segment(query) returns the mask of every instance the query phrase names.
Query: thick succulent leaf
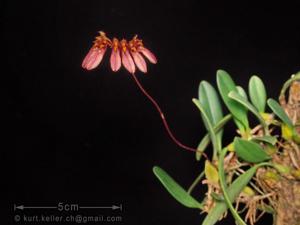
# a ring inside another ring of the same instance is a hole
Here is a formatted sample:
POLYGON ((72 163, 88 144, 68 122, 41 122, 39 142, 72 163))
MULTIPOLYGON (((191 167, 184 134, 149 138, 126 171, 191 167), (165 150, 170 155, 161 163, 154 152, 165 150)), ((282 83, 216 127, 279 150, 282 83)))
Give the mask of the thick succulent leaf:
POLYGON ((214 131, 211 123, 207 117, 205 112, 202 106, 199 102, 200 101, 194 101, 194 102, 199 109, 200 111, 203 115, 204 121, 208 126, 208 131, 213 144, 214 153, 216 152, 218 153, 220 158, 218 164, 218 173, 220 181, 220 185, 221 185, 224 197, 226 204, 229 208, 235 219, 240 225, 246 225, 243 220, 236 211, 231 203, 230 197, 229 197, 226 183, 224 175, 224 167, 223 165, 224 161, 224 157, 226 153, 226 148, 223 152, 220 147, 216 141, 216 135, 214 131))
MULTIPOLYGON (((246 171, 245 173, 241 175, 233 181, 233 182, 227 189, 228 195, 231 202, 235 202, 234 201, 249 182, 254 175, 258 167, 259 166, 254 166, 246 171)), ((226 211, 227 210, 227 206, 225 202, 218 201, 220 202, 216 202, 216 204, 214 208, 208 213, 203 222, 202 225, 214 225, 226 211)))
MULTIPOLYGON (((196 153, 196 158, 198 161, 200 160, 202 155, 201 152, 204 152, 205 150, 208 146, 210 142, 210 139, 209 134, 206 134, 200 142, 197 148, 198 151, 196 153)), ((224 126, 232 117, 232 115, 230 114, 226 114, 228 115, 224 116, 222 120, 213 128, 215 133, 218 134, 218 133, 224 126)))
POLYGON ((267 96, 266 94, 266 90, 263 82, 259 77, 254 75, 255 76, 252 76, 249 82, 249 86, 248 89, 250 97, 252 103, 260 113, 261 113, 265 112, 266 100, 267 96))
POLYGON ((237 88, 237 93, 246 99, 248 99, 247 94, 243 88, 244 87, 239 86, 235 87, 237 88))
MULTIPOLYGON (((203 107, 212 125, 214 126, 223 119, 223 115, 222 109, 219 98, 216 91, 212 85, 206 81, 202 81, 199 86, 199 101, 200 103, 203 107)), ((221 145, 222 136, 223 132, 223 129, 221 129, 216 136, 219 145, 221 145)), ((205 125, 208 130, 206 123, 205 125)))
POLYGON ((193 101, 199 109, 200 111, 203 115, 204 122, 208 125, 208 131, 213 144, 214 153, 216 152, 219 154, 220 158, 218 164, 218 173, 224 197, 226 204, 229 208, 237 222, 241 225, 246 225, 242 219, 234 208, 231 203, 231 198, 229 197, 227 188, 225 183, 224 172, 223 162, 224 160, 224 156, 226 153, 226 149, 222 151, 216 140, 216 135, 213 129, 213 127, 211 123, 206 115, 205 111, 202 106, 198 101, 193 100, 193 101))
MULTIPOLYGON (((218 145, 215 132, 214 133, 213 127, 211 123, 206 115, 205 111, 199 101, 195 101, 193 100, 196 105, 199 109, 203 116, 204 121, 207 125, 209 134, 213 144, 214 153, 218 153, 220 158, 218 164, 218 173, 220 181, 220 185, 221 185, 225 201, 235 219, 238 223, 240 225, 246 225, 242 218, 240 217, 238 213, 234 208, 231 202, 231 198, 229 196, 225 179, 224 170, 224 165, 223 167, 224 161, 224 157, 226 153, 226 148, 223 152, 221 149, 221 146, 218 145)), ((211 176, 212 180, 216 178, 211 176)))
POLYGON ((220 201, 224 201, 224 198, 222 194, 217 194, 214 192, 213 191, 210 195, 215 199, 213 200, 220 201))
POLYGON ((247 162, 253 163, 257 163, 265 161, 270 159, 270 156, 264 151, 260 145, 252 141, 245 140, 238 137, 237 136, 234 140, 234 148, 237 155, 242 159, 247 162))
POLYGON ((268 105, 272 110, 282 121, 283 122, 288 126, 291 127, 293 127, 293 125, 291 121, 287 115, 284 110, 276 100, 270 98, 270 100, 269 98, 267 102, 268 104, 268 105))
POLYGON ((245 107, 255 115, 264 127, 266 127, 266 124, 263 118, 254 106, 245 98, 237 93, 233 91, 231 91, 230 93, 229 91, 228 97, 245 107))
POLYGON ((167 174, 164 170, 157 166, 153 167, 153 171, 156 176, 167 190, 178 202, 187 207, 192 208, 198 208, 202 209, 203 205, 200 203, 183 189, 174 179, 167 174))
POLYGON ((216 91, 212 85, 206 81, 202 81, 199 86, 199 100, 200 104, 201 104, 206 112, 209 119, 213 126, 215 126, 223 117, 222 109, 219 98, 216 91))
POLYGON ((207 128, 210 138, 212 142, 214 154, 215 156, 217 152, 220 148, 219 144, 218 144, 215 132, 211 123, 208 117, 206 112, 203 107, 198 100, 198 99, 193 98, 192 100, 193 102, 198 108, 199 109, 202 116, 202 118, 207 127, 207 128))
POLYGON ((238 92, 238 91, 235 84, 232 79, 228 73, 222 70, 218 70, 217 73, 217 83, 220 94, 225 104, 234 117, 240 123, 236 123, 240 130, 241 129, 240 125, 242 124, 244 128, 245 131, 249 128, 249 124, 247 116, 247 109, 239 104, 239 103, 228 97, 229 92, 233 91, 238 92))
POLYGON ((267 135, 265 136, 259 137, 255 137, 251 138, 252 141, 261 142, 269 143, 270 144, 274 146, 276 144, 277 140, 278 139, 274 136, 267 135))

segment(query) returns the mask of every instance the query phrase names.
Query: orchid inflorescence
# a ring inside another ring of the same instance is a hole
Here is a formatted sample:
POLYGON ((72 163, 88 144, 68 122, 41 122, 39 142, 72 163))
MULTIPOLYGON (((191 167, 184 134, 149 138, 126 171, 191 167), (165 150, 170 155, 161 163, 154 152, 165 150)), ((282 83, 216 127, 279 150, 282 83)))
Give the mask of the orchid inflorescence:
POLYGON ((111 68, 114 72, 118 71, 121 67, 121 63, 131 74, 134 74, 136 70, 136 66, 141 72, 146 73, 147 71, 147 65, 144 57, 148 59, 151 63, 156 64, 157 60, 155 56, 151 51, 144 47, 142 40, 135 35, 130 41, 123 39, 120 42, 117 38, 109 39, 103 31, 100 31, 98 36, 95 39, 93 45, 84 59, 82 63, 82 67, 88 70, 91 70, 95 68, 100 64, 107 49, 107 48, 111 48, 110 64, 111 68))
MULTIPOLYGON (((138 87, 142 92, 151 102, 158 112, 162 120, 164 126, 170 138, 180 147, 188 151, 197 152, 198 149, 183 144, 175 137, 168 124, 165 116, 156 100, 148 93, 135 75, 136 67, 142 72, 145 73, 147 72, 147 65, 144 57, 153 64, 157 64, 157 60, 154 54, 148 49, 144 46, 142 40, 135 35, 130 41, 123 39, 120 42, 117 38, 109 39, 103 31, 100 31, 98 36, 95 38, 94 43, 82 62, 82 66, 84 69, 91 70, 95 68, 100 64, 107 49, 107 48, 111 48, 110 65, 113 72, 118 71, 121 67, 121 63, 128 70, 138 87)), ((206 158, 208 156, 204 153, 199 153, 206 158)))

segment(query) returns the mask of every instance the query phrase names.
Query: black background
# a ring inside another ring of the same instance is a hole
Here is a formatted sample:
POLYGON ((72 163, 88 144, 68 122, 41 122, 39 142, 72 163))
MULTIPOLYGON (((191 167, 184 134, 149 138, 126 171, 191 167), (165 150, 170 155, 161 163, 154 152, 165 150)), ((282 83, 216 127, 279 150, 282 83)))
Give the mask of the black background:
MULTIPOLYGON (((261 75, 268 89, 268 96, 276 97, 283 82, 292 74, 299 70, 300 48, 300 34, 299 17, 296 6, 283 6, 280 2, 274 10, 271 6, 253 5, 245 2, 230 6, 224 3, 200 3, 192 0, 178 1, 102 1, 59 0, 45 1, 10 1, 1 1, 2 61, 1 76, 5 79, 4 88, 9 97, 5 98, 10 113, 4 118, 8 125, 3 128, 6 134, 1 155, 7 164, 3 174, 7 175, 8 201, 6 206, 8 222, 13 222, 13 204, 36 205, 55 205, 60 202, 88 205, 102 205, 123 204, 123 224, 200 224, 204 217, 195 210, 185 208, 173 200, 152 174, 152 166, 158 165, 165 169, 183 186, 187 188, 200 171, 202 164, 195 161, 193 154, 180 149, 168 138, 157 113, 137 88, 129 74, 123 69, 117 73, 112 73, 108 64, 108 53, 100 67, 90 72, 81 69, 81 62, 91 45, 97 31, 104 30, 109 37, 130 38, 135 34, 139 34, 146 46, 157 55, 158 65, 150 65, 148 74, 136 74, 144 86, 160 103, 177 137, 187 145, 196 146, 205 132, 198 111, 190 100, 197 95, 199 82, 205 79, 215 84, 216 69, 225 69, 232 75, 236 82, 246 88, 249 77, 253 74, 261 75)), ((229 125, 224 142, 228 143, 234 132, 229 125)), ((194 193, 201 199, 205 189, 200 187, 194 193)), ((228 219, 221 224, 230 224, 228 219)))

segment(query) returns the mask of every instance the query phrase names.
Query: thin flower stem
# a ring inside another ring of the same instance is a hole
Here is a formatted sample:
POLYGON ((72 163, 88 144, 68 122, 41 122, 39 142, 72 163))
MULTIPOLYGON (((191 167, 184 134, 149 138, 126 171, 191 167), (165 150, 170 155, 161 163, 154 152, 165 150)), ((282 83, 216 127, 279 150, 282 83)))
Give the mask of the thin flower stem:
MULTIPOLYGON (((160 107, 154 98, 144 89, 142 85, 139 81, 134 73, 132 73, 132 76, 135 82, 144 95, 149 99, 159 113, 162 120, 164 126, 168 134, 173 141, 180 147, 186 150, 193 152, 198 152, 200 151, 196 149, 185 145, 180 142, 174 135, 171 130, 165 117, 160 107)), ((208 159, 207 155, 205 153, 201 152, 206 159, 208 159)))

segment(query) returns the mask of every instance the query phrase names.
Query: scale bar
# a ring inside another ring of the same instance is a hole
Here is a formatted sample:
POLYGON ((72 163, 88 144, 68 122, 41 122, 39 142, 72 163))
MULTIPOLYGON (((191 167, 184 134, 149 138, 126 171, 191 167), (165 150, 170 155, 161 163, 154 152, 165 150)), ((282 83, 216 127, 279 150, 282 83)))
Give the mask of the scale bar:
POLYGON ((106 206, 80 206, 77 204, 69 205, 71 204, 60 205, 60 204, 57 206, 30 206, 18 205, 14 204, 14 211, 18 210, 31 209, 57 209, 60 211, 66 211, 82 209, 108 209, 115 210, 120 209, 118 210, 122 211, 122 204, 118 205, 106 206))

